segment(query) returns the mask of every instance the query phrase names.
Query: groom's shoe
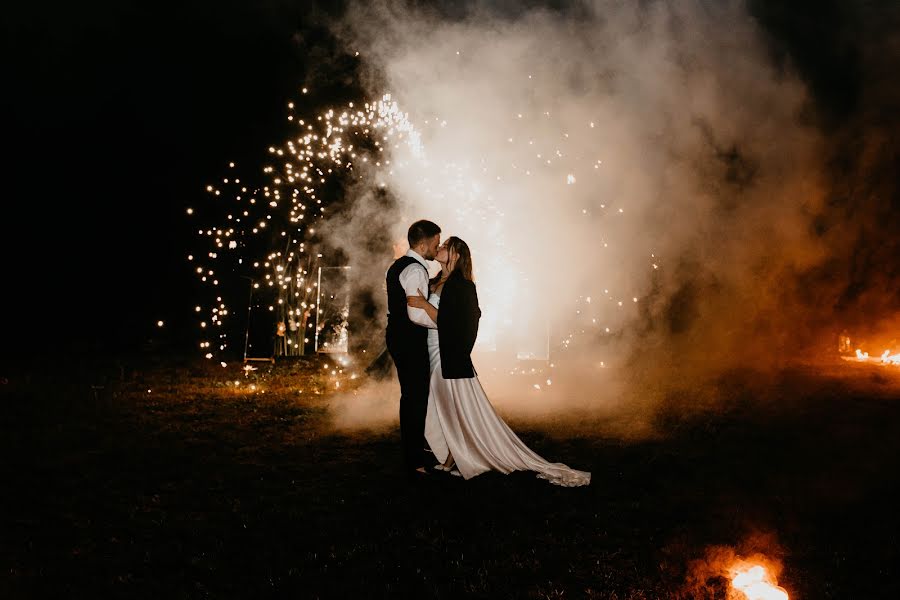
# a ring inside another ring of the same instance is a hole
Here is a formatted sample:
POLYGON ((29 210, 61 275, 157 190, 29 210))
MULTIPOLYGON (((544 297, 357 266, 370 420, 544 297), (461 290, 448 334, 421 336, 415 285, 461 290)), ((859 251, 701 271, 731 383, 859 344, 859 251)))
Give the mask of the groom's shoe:
POLYGON ((424 481, 430 478, 430 473, 426 467, 419 467, 419 468, 407 471, 407 476, 410 482, 415 482, 424 481))

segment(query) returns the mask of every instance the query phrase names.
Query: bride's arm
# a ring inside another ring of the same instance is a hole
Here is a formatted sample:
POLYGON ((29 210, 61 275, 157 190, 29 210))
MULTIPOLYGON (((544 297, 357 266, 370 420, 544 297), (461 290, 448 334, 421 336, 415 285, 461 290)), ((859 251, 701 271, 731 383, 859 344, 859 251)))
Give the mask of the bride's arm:
POLYGON ((410 307, 419 308, 425 311, 431 320, 436 324, 438 315, 438 309, 429 302, 428 302, 426 297, 422 293, 420 289, 418 296, 407 296, 407 302, 410 307))

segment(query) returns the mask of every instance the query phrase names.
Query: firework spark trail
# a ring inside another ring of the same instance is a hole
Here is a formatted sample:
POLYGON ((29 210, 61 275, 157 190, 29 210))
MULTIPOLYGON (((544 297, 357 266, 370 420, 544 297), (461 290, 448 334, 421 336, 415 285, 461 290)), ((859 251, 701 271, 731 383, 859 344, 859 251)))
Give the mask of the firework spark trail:
MULTIPOLYGON (((233 195, 231 206, 224 210, 223 223, 199 229, 198 233, 210 247, 204 256, 188 255, 200 280, 216 288, 225 278, 248 277, 254 290, 269 290, 267 309, 295 330, 305 312, 315 308, 314 293, 317 284, 310 275, 319 257, 308 244, 317 222, 325 219, 327 204, 320 189, 339 171, 343 174, 352 173, 357 163, 390 167, 391 159, 384 156, 386 147, 404 145, 418 161, 424 158, 418 133, 390 96, 386 94, 382 99, 356 108, 353 102, 340 112, 330 109, 309 122, 293 115, 294 103, 289 104, 288 121, 297 126, 297 132, 280 147, 270 146, 269 153, 279 163, 262 168, 269 184, 250 188, 238 178, 224 177, 220 185, 208 185, 207 190, 215 202, 229 193, 233 195)), ((209 359, 229 347, 223 324, 232 310, 222 295, 217 295, 215 302, 208 310, 208 319, 199 322, 201 330, 213 329, 216 334, 200 341, 200 347, 209 359)), ((203 306, 195 306, 195 313, 203 313, 203 306)), ((197 211, 189 207, 187 214, 193 216, 197 211)), ((298 345, 298 339, 287 341, 298 345)))
MULTIPOLYGON (((737 242, 761 225, 777 224, 779 235, 800 249, 785 261, 790 267, 816 257, 796 219, 806 209, 781 200, 807 192, 805 176, 785 182, 786 165, 763 152, 776 132, 789 131, 792 137, 780 139, 802 173, 809 154, 807 132, 793 127, 793 111, 803 99, 802 90, 790 81, 757 85, 769 66, 749 60, 744 73, 722 70, 723 58, 686 36, 678 49, 699 75, 663 59, 671 49, 663 27, 644 29, 629 21, 641 33, 599 52, 589 36, 573 35, 552 52, 536 32, 560 36, 560 24, 539 16, 528 27, 507 29, 499 38, 490 24, 470 23, 463 29, 440 26, 417 39, 415 22, 406 23, 399 38, 379 29, 369 42, 375 62, 384 64, 410 113, 403 112, 389 95, 376 102, 327 110, 312 119, 288 114, 294 132, 285 143, 268 149, 275 162, 264 169, 269 185, 233 194, 243 213, 224 215, 229 224, 201 231, 214 248, 196 268, 202 280, 222 279, 221 255, 228 255, 260 287, 274 292, 269 308, 293 332, 314 302, 316 285, 309 277, 321 257, 313 239, 318 230, 347 252, 351 264, 367 265, 372 253, 353 252, 354 239, 366 224, 342 227, 329 220, 329 183, 353 172, 357 187, 347 186, 350 217, 365 222, 370 215, 365 188, 385 188, 400 202, 391 239, 401 239, 410 221, 426 217, 440 224, 445 235, 459 235, 472 247, 483 313, 478 345, 537 358, 551 331, 561 351, 586 359, 592 372, 625 360, 639 336, 628 328, 649 314, 665 312, 665 296, 688 292, 685 314, 699 313, 707 298, 691 300, 690 292, 706 283, 692 274, 685 283, 664 261, 683 245, 705 262, 701 273, 736 295, 747 295, 740 265, 774 258, 737 242), (757 162, 753 184, 744 191, 717 185, 722 164, 708 155, 718 136, 757 162), (746 98, 748 88, 770 113, 762 120, 755 110, 731 111, 718 108, 746 98), (717 205, 738 193, 746 197, 738 209, 725 213, 726 224, 715 223, 717 205), (611 94, 607 78, 596 79, 596 71, 611 72, 626 94, 611 94), (711 87, 707 71, 716 73, 724 82, 711 87), (713 240, 701 239, 702 231, 721 231, 713 240), (671 98, 685 99, 674 113, 671 98), (713 254, 702 245, 720 243, 713 254), (655 293, 655 305, 641 300, 655 293), (267 243, 250 244, 254 235, 267 243)), ((217 299, 207 320, 219 329, 229 304, 217 299)), ((708 311, 731 310, 728 294, 721 294, 721 304, 709 304, 708 311)), ((743 28, 741 35, 752 45, 754 32, 743 28)), ((228 346, 221 332, 215 346, 222 351, 228 346)), ((226 190, 209 186, 215 200, 226 190)), ((703 365, 710 355, 699 347, 703 365)))
MULTIPOLYGON (((406 210, 434 218, 444 225, 445 235, 459 234, 480 250, 478 266, 482 302, 486 310, 478 343, 483 348, 497 348, 498 335, 507 335, 517 306, 521 304, 533 276, 508 243, 510 224, 495 196, 512 193, 510 183, 528 179, 532 173, 553 170, 560 189, 550 193, 563 194, 579 181, 573 173, 599 174, 602 160, 569 154, 566 144, 572 134, 561 130, 548 111, 534 115, 533 127, 522 126, 528 121, 523 113, 510 113, 509 129, 498 128, 496 135, 522 151, 498 157, 479 156, 467 148, 429 159, 422 134, 388 93, 379 100, 356 108, 352 102, 343 110, 329 109, 311 121, 296 117, 290 102, 288 119, 299 131, 284 143, 267 149, 279 163, 262 168, 269 184, 256 188, 247 187, 239 178, 223 177, 222 185, 206 187, 215 202, 230 192, 233 196, 232 209, 223 214, 226 224, 199 230, 200 237, 212 246, 204 260, 189 255, 200 280, 217 288, 224 277, 250 277, 254 290, 269 288, 267 309, 292 332, 307 321, 303 317, 315 308, 315 282, 310 273, 321 257, 310 245, 310 237, 316 233, 316 222, 327 220, 328 200, 321 191, 333 178, 352 172, 380 188, 414 181, 413 190, 404 189, 404 193, 417 199, 406 210)), ((205 338, 200 345, 210 360, 229 347, 223 325, 232 308, 219 294, 200 328, 217 332, 215 342, 205 338)), ((599 321, 590 295, 578 296, 574 313, 582 315, 581 325, 609 335, 609 324, 599 321)), ((435 117, 424 120, 422 131, 430 133, 448 128, 448 121, 435 117)), ((626 302, 604 289, 602 300, 620 309, 626 302)), ((584 328, 567 332, 561 344, 566 348, 584 328)), ((595 123, 587 122, 582 125, 589 134, 595 123)), ((299 345, 302 334, 287 343, 299 345)), ((591 217, 586 207, 579 216, 591 217)), ((406 226, 406 221, 397 223, 398 230, 406 226)))
MULTIPOLYGON (((529 376, 527 398, 520 382, 491 380, 491 399, 531 414, 570 408, 601 414, 638 401, 648 424, 673 389, 712 390, 707 380, 736 365, 769 360, 802 309, 783 282, 819 262, 824 247, 808 224, 822 202, 816 132, 796 119, 807 97, 801 81, 774 73, 752 23, 734 6, 708 12, 678 5, 645 10, 599 10, 596 14, 575 22, 538 12, 508 24, 474 18, 462 23, 436 22, 429 14, 351 11, 348 40, 383 72, 373 90, 389 89, 397 99, 327 110, 315 116, 289 114, 290 140, 269 150, 274 162, 264 170, 268 184, 251 192, 229 183, 209 188, 215 203, 232 193, 242 213, 223 216, 202 234, 214 254, 198 260, 198 276, 214 281, 244 275, 253 279, 279 327, 284 327, 297 347, 315 329, 304 319, 316 301, 315 274, 321 253, 337 247, 356 277, 366 274, 371 297, 381 302, 377 245, 403 238, 410 222, 425 217, 467 241, 473 253, 482 316, 477 347, 498 351, 481 363, 486 378, 505 370, 492 362, 514 358, 554 358, 529 376), (337 193, 346 193, 337 210, 331 207, 337 193)), ((246 305, 246 296, 219 295, 205 316, 213 331, 202 350, 211 358, 228 346, 221 320, 246 305)), ((634 431, 643 436, 645 423, 634 423, 634 431)), ((375 339, 373 330, 356 336, 375 339)))

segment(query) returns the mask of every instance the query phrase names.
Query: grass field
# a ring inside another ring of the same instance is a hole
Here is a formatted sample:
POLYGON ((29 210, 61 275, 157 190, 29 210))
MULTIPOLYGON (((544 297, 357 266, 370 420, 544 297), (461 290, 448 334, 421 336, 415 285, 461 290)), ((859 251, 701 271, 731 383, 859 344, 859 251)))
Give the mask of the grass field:
POLYGON ((50 360, 5 366, 0 387, 0 423, 2 427, 0 589, 1 598, 381 598, 731 598, 725 569, 735 557, 761 556, 780 571, 778 581, 795 600, 900 598, 897 507, 900 464, 900 370, 834 365, 828 370, 797 367, 760 381, 747 373, 728 382, 734 400, 720 410, 660 417, 658 435, 635 441, 591 432, 582 422, 569 436, 566 421, 509 420, 511 425, 538 454, 593 472, 592 484, 585 488, 556 488, 528 473, 486 474, 469 481, 438 474, 419 486, 407 483, 399 471, 399 433, 395 424, 360 431, 334 428, 332 404, 338 381, 343 392, 362 389, 366 379, 329 371, 322 356, 260 369, 246 377, 202 361, 147 359, 76 360, 62 365, 50 360))

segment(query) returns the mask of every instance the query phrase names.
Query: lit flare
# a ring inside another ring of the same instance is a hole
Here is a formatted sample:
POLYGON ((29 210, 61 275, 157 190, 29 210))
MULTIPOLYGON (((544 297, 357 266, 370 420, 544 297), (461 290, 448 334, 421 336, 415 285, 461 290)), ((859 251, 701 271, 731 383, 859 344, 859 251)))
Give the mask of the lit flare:
POLYGON ((740 592, 749 600, 790 600, 786 590, 777 585, 766 569, 760 565, 746 565, 733 570, 732 587, 740 592))

